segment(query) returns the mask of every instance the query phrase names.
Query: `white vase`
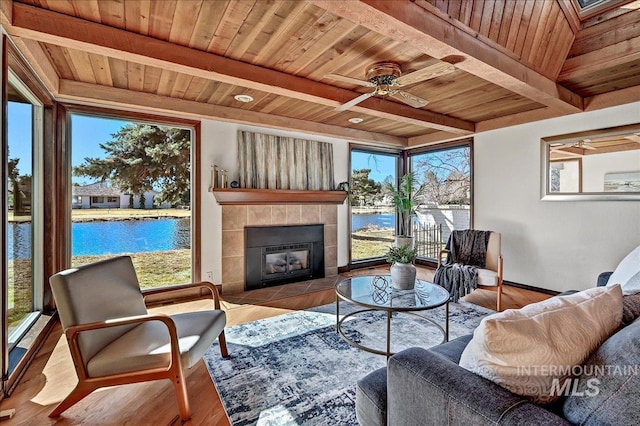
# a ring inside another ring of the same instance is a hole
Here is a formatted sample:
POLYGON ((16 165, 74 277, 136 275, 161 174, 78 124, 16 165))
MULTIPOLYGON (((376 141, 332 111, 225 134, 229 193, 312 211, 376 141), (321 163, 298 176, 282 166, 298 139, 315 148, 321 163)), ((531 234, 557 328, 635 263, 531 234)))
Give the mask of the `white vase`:
POLYGON ((414 246, 414 237, 410 236, 396 235, 395 238, 395 246, 399 248, 407 245, 411 247, 412 249, 414 246))
POLYGON ((414 265, 410 263, 394 263, 390 269, 391 273, 391 277, 392 287, 396 289, 402 290, 406 290, 413 289, 415 284, 416 276, 416 269, 414 265))

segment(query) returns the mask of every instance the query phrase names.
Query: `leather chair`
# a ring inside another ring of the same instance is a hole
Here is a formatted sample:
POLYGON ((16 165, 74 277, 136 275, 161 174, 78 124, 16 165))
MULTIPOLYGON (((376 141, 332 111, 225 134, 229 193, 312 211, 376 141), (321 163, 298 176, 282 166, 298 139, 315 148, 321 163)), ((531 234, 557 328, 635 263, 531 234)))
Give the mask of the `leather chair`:
POLYGON ((79 382, 74 390, 51 412, 50 417, 56 417, 96 389, 103 387, 154 380, 167 379, 172 381, 177 397, 180 415, 185 421, 191 416, 183 369, 194 365, 218 337, 222 357, 228 356, 224 332, 226 314, 221 310, 218 292, 212 283, 206 282, 165 287, 142 292, 130 256, 121 256, 59 272, 49 279, 63 329, 67 339, 79 382), (208 289, 214 302, 214 309, 170 315, 150 314, 146 310, 145 296, 190 288, 208 289))
MULTIPOLYGON (((491 290, 497 292, 496 310, 501 312, 501 303, 503 280, 503 259, 501 255, 501 234, 497 232, 491 232, 487 246, 486 260, 486 264, 485 268, 478 268, 478 288, 491 290)), ((443 256, 448 254, 449 250, 443 249, 438 256, 438 268, 443 262, 443 256)))

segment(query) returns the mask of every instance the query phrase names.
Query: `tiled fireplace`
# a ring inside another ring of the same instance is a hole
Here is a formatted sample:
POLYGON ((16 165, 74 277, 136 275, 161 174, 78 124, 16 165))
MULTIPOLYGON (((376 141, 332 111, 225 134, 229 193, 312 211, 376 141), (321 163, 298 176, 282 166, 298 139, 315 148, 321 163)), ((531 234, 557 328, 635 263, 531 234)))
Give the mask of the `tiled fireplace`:
MULTIPOLYGON (((324 225, 324 276, 337 276, 337 206, 329 204, 306 204, 304 205, 222 205, 222 288, 224 293, 231 293, 245 290, 245 227, 249 227, 273 225, 278 226, 282 225, 319 224, 324 225)), ((260 263, 260 258, 255 260, 260 263)))

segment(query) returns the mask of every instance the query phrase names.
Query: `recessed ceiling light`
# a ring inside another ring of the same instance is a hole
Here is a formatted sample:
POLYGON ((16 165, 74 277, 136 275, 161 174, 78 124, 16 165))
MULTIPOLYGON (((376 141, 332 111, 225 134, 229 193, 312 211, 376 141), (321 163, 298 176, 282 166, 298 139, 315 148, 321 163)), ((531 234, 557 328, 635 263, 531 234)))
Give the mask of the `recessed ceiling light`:
POLYGON ((240 102, 247 103, 251 102, 255 99, 252 96, 243 94, 239 94, 234 96, 234 99, 240 102))
POLYGON ((351 123, 358 124, 364 121, 364 119, 359 117, 354 117, 347 120, 351 123))

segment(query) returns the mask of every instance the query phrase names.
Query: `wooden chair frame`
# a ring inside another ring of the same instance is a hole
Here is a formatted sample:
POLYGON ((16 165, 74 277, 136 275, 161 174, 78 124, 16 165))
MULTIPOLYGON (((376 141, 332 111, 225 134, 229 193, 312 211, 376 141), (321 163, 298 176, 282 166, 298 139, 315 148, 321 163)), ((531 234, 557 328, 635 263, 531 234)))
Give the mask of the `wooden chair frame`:
MULTIPOLYGON (((497 292, 496 310, 500 313, 502 306, 503 280, 503 258, 501 254, 498 259, 498 269, 497 273, 498 283, 496 286, 484 286, 478 285, 477 288, 495 291, 497 292)), ((440 267, 442 263, 443 255, 450 253, 450 250, 442 249, 439 254, 438 259, 438 267, 440 267)))
MULTIPOLYGON (((181 360, 176 326, 170 316, 163 314, 147 314, 137 316, 96 322, 68 327, 65 332, 71 354, 78 379, 78 383, 69 395, 55 407, 48 417, 56 417, 95 390, 104 387, 164 379, 168 379, 172 381, 176 394, 181 418, 186 421, 190 418, 191 413, 181 360), (169 365, 165 368, 155 368, 139 370, 131 372, 95 377, 89 377, 80 350, 78 339, 81 332, 119 326, 137 324, 150 321, 158 321, 164 323, 169 333, 171 357, 169 365)), ((143 292, 143 300, 148 296, 174 291, 195 288, 205 288, 210 291, 214 304, 214 309, 220 310, 220 298, 216 286, 209 282, 199 282, 147 290, 143 292)), ((223 329, 218 337, 221 354, 225 358, 229 356, 223 329)))

